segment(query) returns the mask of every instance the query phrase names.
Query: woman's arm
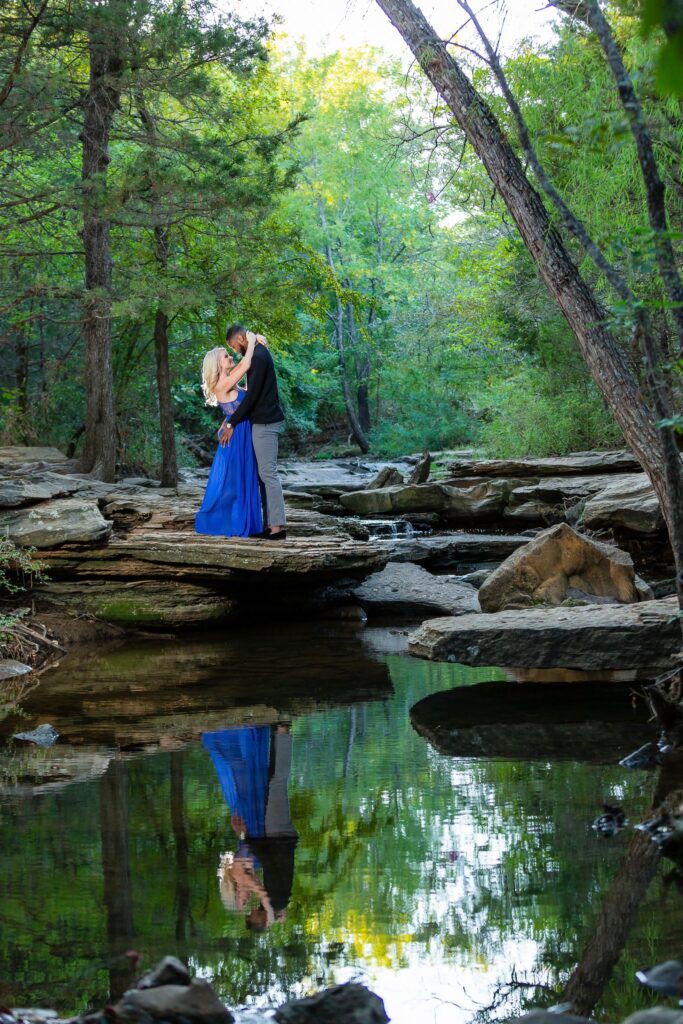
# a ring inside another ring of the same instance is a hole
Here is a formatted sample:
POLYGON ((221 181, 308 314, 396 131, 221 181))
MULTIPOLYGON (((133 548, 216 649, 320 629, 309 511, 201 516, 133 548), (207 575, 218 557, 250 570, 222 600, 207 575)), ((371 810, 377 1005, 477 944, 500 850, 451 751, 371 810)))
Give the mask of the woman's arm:
POLYGON ((248 347, 245 354, 235 368, 228 375, 226 379, 226 391, 232 390, 251 367, 253 354, 257 341, 257 336, 251 332, 247 332, 248 347))

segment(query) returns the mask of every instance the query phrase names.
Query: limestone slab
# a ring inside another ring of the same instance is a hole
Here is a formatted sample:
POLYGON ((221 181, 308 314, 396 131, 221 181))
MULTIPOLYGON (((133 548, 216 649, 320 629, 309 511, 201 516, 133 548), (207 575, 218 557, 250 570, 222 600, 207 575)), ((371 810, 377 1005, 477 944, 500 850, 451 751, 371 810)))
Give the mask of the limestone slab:
POLYGON ((676 598, 626 605, 589 606, 570 608, 537 608, 431 619, 425 622, 409 639, 409 652, 415 656, 438 661, 451 661, 474 666, 514 666, 534 668, 560 667, 593 670, 645 667, 669 667, 671 656, 681 648, 680 625, 675 618, 678 608, 676 598))
POLYGON ((0 533, 18 545, 40 549, 48 549, 71 543, 91 544, 105 539, 111 531, 111 525, 102 515, 96 502, 78 497, 51 500, 20 509, 0 512, 0 533))
POLYGON ((457 615, 480 610, 475 587, 449 576, 435 576, 419 566, 409 563, 390 563, 380 572, 372 575, 351 592, 368 614, 391 613, 410 617, 441 612, 452 615, 457 615))

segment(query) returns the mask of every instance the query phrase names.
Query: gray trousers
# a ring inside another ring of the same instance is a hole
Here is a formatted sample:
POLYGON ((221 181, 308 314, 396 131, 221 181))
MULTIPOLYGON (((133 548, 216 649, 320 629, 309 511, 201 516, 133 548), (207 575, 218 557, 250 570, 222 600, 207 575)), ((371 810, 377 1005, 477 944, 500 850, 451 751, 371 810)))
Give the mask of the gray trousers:
POLYGON ((264 521, 268 526, 285 525, 286 519, 283 492, 277 469, 279 435, 283 427, 283 422, 269 424, 252 423, 252 441, 257 463, 264 509, 264 521))

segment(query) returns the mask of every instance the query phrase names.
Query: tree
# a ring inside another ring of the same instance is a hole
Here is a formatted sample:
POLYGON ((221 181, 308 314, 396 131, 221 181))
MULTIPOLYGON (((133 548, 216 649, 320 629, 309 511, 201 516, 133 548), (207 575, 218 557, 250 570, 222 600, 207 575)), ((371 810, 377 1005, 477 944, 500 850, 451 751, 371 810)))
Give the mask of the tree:
MULTIPOLYGON (((663 377, 659 340, 645 312, 634 305, 631 311, 635 338, 642 344, 651 405, 642 400, 638 381, 629 365, 626 354, 608 324, 609 315, 578 268, 540 196, 527 177, 520 160, 485 100, 474 88, 461 67, 411 0, 376 0, 403 37, 440 96, 446 102, 508 208, 544 282, 557 301, 577 341, 584 358, 628 442, 652 482, 664 512, 676 564, 679 601, 683 608, 683 469, 671 425, 674 415, 670 385, 663 377), (657 427, 654 420, 670 422, 657 427)), ((613 286, 618 286, 618 275, 612 274, 608 263, 552 187, 536 157, 531 164, 553 202, 613 286)), ((517 120, 525 153, 530 157, 532 150, 521 116, 517 120)), ((489 43, 486 53, 495 71, 497 60, 489 43)), ((504 96, 515 114, 515 101, 508 89, 504 96)), ((477 20, 466 3, 461 3, 471 20, 477 20)), ((651 191, 652 179, 645 177, 646 190, 651 191)))

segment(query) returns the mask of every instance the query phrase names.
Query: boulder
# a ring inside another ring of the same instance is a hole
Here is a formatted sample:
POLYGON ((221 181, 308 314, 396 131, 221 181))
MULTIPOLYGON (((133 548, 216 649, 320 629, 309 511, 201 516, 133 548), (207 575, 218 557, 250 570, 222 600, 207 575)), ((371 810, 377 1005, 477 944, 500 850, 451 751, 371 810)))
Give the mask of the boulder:
POLYGON ((14 543, 20 546, 30 546, 40 549, 50 549, 69 543, 91 544, 108 538, 112 524, 103 518, 96 501, 74 497, 47 501, 38 505, 16 510, 0 512, 0 535, 5 535, 14 543))
POLYGON ((168 1022, 172 1024, 229 1024, 235 1019, 217 996, 208 982, 194 978, 189 985, 181 984, 168 984, 156 987, 143 989, 132 989, 124 993, 121 999, 113 1008, 115 1015, 126 1021, 139 1021, 145 1024, 149 1019, 168 1022))
POLYGON ((359 983, 347 983, 330 988, 309 997, 290 1001, 276 1010, 274 1018, 279 1024, 343 1024, 388 1024, 389 1018, 386 1013, 382 999, 359 983))
POLYGON ((191 985, 191 976, 186 966, 176 957, 167 955, 149 972, 140 979, 137 985, 138 989, 148 989, 171 984, 185 986, 191 985))
POLYGON ((474 666, 514 666, 534 668, 562 667, 593 671, 642 667, 653 671, 670 666, 671 658, 680 648, 680 627, 676 617, 678 607, 675 598, 624 605, 617 605, 524 609, 427 620, 409 639, 409 652, 414 656, 440 661, 451 661, 474 666))
POLYGON ((340 500, 342 507, 357 515, 365 516, 395 514, 407 512, 442 511, 448 505, 448 497, 442 485, 435 483, 424 484, 386 487, 378 490, 363 490, 341 495, 340 500))
POLYGON ((404 482, 402 475, 392 466, 384 466, 377 475, 367 486, 368 490, 380 489, 389 486, 401 486, 404 482))
POLYGON ((629 450, 620 451, 588 452, 573 453, 567 456, 505 460, 490 460, 462 459, 451 461, 448 465, 448 470, 452 475, 481 476, 540 476, 581 475, 592 473, 621 472, 629 472, 640 468, 638 462, 629 450))
POLYGON ((461 486, 448 482, 442 485, 447 499, 445 514, 449 521, 495 520, 501 518, 508 499, 511 488, 510 482, 504 479, 492 479, 461 486))
POLYGON ((623 603, 636 602, 639 598, 632 559, 627 553, 609 545, 591 540, 579 534, 567 524, 558 524, 542 532, 507 558, 482 585, 478 593, 482 611, 497 612, 507 608, 529 607, 540 604, 559 605, 568 598, 600 603, 606 598, 623 603))
POLYGON ((586 501, 581 521, 589 529, 621 527, 631 532, 641 534, 654 534, 664 529, 664 520, 656 494, 647 476, 643 472, 617 476, 614 481, 586 501))
POLYGON ((432 458, 429 451, 425 450, 406 480, 406 483, 410 485, 426 483, 429 478, 431 467, 432 458))
POLYGON ((432 694, 418 701, 410 710, 411 723, 417 732, 428 740, 439 753, 454 757, 504 758, 516 761, 572 761, 615 765, 624 754, 652 736, 652 725, 648 723, 649 710, 644 701, 634 702, 630 686, 608 681, 561 681, 561 670, 557 670, 550 695, 548 682, 486 681, 432 694))
POLYGON ((419 566, 409 563, 389 563, 382 571, 371 576, 352 591, 354 597, 369 614, 390 613, 410 617, 417 617, 441 612, 446 614, 457 615, 479 610, 476 588, 449 576, 435 576, 419 566))

